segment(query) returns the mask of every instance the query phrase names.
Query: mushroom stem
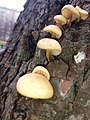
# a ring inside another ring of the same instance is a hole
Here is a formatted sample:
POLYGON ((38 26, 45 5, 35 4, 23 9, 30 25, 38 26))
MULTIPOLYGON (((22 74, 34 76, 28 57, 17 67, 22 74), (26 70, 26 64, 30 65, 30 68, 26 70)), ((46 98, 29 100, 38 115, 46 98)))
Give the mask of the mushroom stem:
POLYGON ((71 25, 71 21, 72 17, 68 19, 67 25, 70 27, 71 25))
POLYGON ((54 33, 50 33, 52 34, 52 38, 55 38, 56 36, 56 34, 54 33))
POLYGON ((64 30, 62 24, 63 23, 58 22, 57 25, 62 31, 64 30))
POLYGON ((52 54, 51 50, 46 50, 46 56, 49 62, 53 57, 52 56, 52 54))
POLYGON ((77 22, 80 22, 81 18, 80 12, 79 14, 79 19, 78 17, 77 22))

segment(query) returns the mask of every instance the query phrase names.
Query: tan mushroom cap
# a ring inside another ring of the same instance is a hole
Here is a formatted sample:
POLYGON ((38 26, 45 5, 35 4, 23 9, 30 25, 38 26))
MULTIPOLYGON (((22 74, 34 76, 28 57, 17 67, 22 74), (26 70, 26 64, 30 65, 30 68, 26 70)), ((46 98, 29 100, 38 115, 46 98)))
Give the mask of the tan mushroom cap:
POLYGON ((33 73, 35 73, 40 74, 44 76, 49 80, 50 79, 50 75, 49 72, 45 67, 41 66, 38 66, 34 68, 32 72, 33 73))
POLYGON ((83 20, 87 19, 88 15, 88 12, 82 9, 78 6, 76 6, 76 8, 80 14, 81 19, 83 20))
POLYGON ((56 56, 60 54, 62 50, 61 46, 60 46, 59 42, 54 39, 48 38, 44 38, 40 40, 39 41, 37 44, 38 47, 45 50, 51 50, 52 54, 52 55, 56 56))
POLYGON ((55 25, 50 25, 46 26, 43 30, 43 31, 48 32, 50 32, 51 33, 53 38, 57 37, 55 38, 59 39, 61 37, 62 33, 61 29, 57 26, 55 25))
POLYGON ((18 81, 17 82, 16 88, 19 93, 24 96, 36 99, 48 99, 52 97, 53 95, 53 89, 49 81, 42 75, 34 73, 29 73, 31 74, 25 74, 24 76, 20 77, 18 81))
POLYGON ((54 16, 54 19, 56 23, 61 23, 59 24, 63 25, 67 24, 67 18, 62 15, 58 15, 54 16))
POLYGON ((62 9, 61 11, 62 15, 69 19, 71 15, 72 18, 71 21, 78 19, 79 22, 80 16, 80 15, 78 11, 77 12, 77 8, 76 10, 73 6, 68 4, 69 5, 65 5, 62 9))

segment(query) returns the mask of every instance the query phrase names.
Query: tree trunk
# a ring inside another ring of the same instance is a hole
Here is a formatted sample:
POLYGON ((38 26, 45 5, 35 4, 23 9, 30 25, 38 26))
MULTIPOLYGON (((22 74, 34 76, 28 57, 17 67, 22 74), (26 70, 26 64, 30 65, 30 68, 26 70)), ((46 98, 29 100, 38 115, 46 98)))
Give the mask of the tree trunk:
MULTIPOLYGON (((60 45, 61 43, 62 48, 62 52, 59 56, 54 58, 51 62, 48 62, 45 55, 45 51, 41 50, 36 46, 38 41, 42 38, 47 37, 52 37, 47 33, 41 31, 46 26, 51 24, 55 24, 53 18, 56 14, 60 14, 60 11, 63 5, 68 3, 67 1, 53 0, 28 0, 24 6, 24 11, 21 12, 18 18, 17 22, 14 27, 5 51, 0 55, 0 108, 1 120, 90 120, 90 63, 90 16, 86 21, 74 22, 72 23, 71 27, 65 27, 62 36, 59 40, 60 45), (34 67, 39 65, 44 66, 49 70, 51 77, 50 81, 54 89, 54 95, 52 99, 46 100, 33 99, 25 97, 19 94, 16 90, 16 83, 20 76, 24 75, 24 74, 32 71, 34 67), (60 81, 63 80, 70 80, 72 83, 72 85, 66 96, 63 99, 60 94, 60 81), (76 63, 75 56, 79 53, 83 53, 87 56, 80 63, 76 63)), ((73 5, 78 5, 82 8, 90 12, 90 4, 89 0, 72 0, 68 2, 73 5)))

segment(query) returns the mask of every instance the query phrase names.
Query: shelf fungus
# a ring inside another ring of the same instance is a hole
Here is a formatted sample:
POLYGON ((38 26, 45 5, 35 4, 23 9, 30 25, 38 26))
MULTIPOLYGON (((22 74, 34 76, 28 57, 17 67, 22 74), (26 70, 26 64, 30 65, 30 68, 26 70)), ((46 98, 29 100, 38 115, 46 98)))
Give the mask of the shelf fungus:
POLYGON ((37 43, 37 47, 42 49, 46 50, 46 56, 49 62, 52 58, 52 55, 57 56, 61 53, 62 49, 59 43, 59 42, 54 39, 48 38, 44 38, 38 41, 40 42, 37 43))
POLYGON ((76 8, 80 15, 80 19, 85 20, 87 19, 89 14, 88 13, 88 12, 82 9, 78 6, 76 6, 76 8))
POLYGON ((56 15, 55 17, 54 15, 54 20, 61 29, 63 25, 67 24, 67 18, 62 15, 56 15))
POLYGON ((43 30, 43 31, 51 33, 52 38, 57 38, 58 39, 62 36, 62 32, 60 28, 56 25, 50 25, 46 26, 43 30))
POLYGON ((17 82, 16 88, 17 90, 21 95, 35 99, 48 99, 52 97, 54 92, 53 93, 53 88, 48 79, 50 79, 50 77, 49 73, 47 69, 41 66, 39 66, 35 68, 32 73, 30 73, 26 74, 19 78, 19 80, 17 82))
POLYGON ((74 6, 67 4, 69 5, 66 5, 62 8, 61 13, 62 15, 68 19, 68 23, 70 27, 71 26, 71 22, 77 19, 77 21, 80 21, 80 15, 77 9, 73 7, 74 6))

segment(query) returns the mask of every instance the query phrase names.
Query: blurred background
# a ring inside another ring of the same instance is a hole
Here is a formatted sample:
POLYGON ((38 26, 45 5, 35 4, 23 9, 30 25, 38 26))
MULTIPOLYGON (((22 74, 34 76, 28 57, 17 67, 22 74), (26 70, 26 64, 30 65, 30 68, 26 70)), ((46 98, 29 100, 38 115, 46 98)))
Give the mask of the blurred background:
POLYGON ((21 11, 23 11, 24 8, 23 7, 24 3, 25 5, 26 0, 0 0, 0 52, 2 52, 5 48, 6 44, 8 40, 14 25, 21 11))

